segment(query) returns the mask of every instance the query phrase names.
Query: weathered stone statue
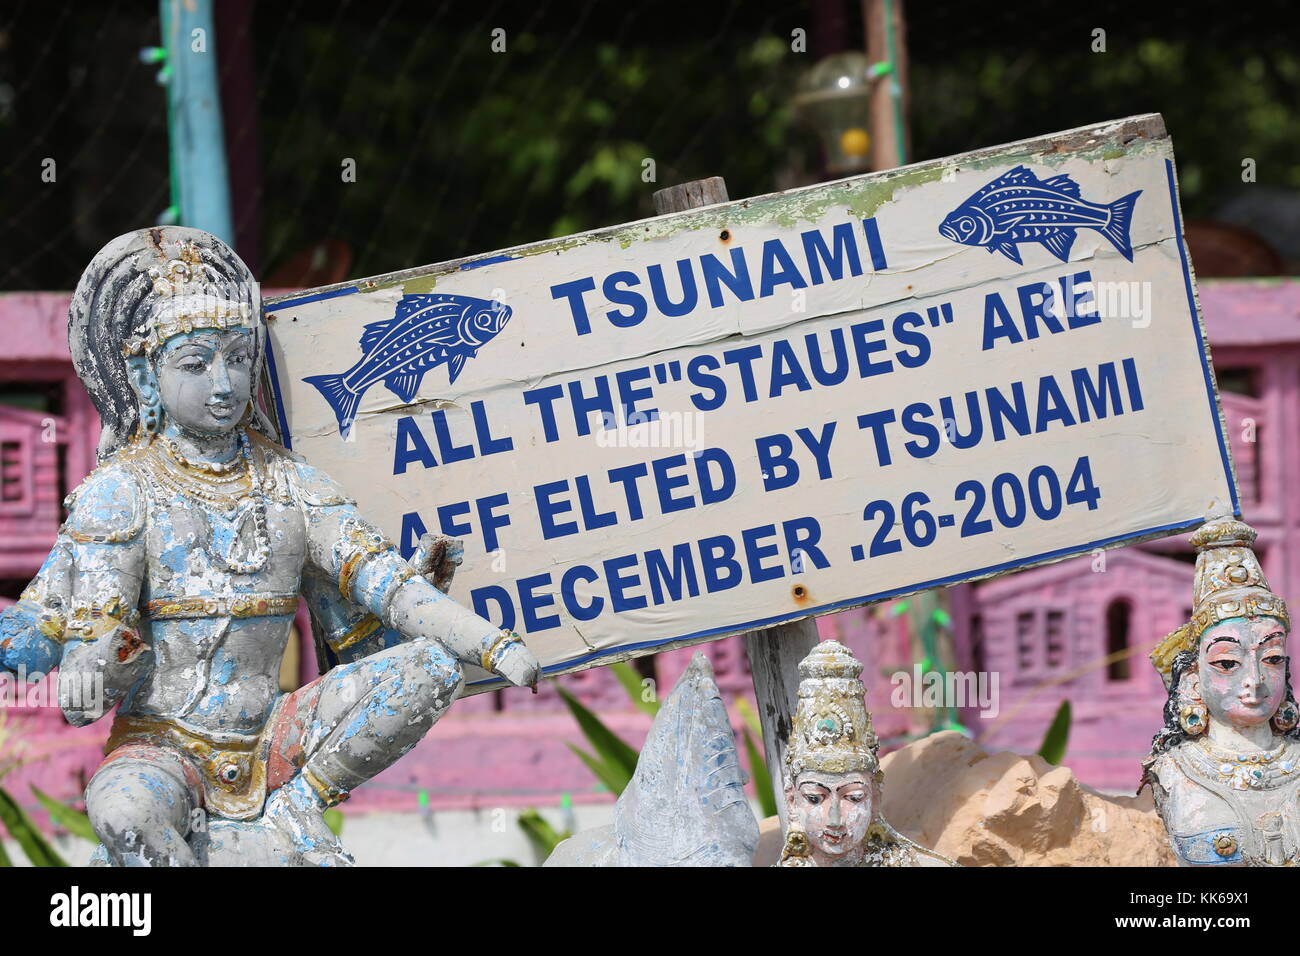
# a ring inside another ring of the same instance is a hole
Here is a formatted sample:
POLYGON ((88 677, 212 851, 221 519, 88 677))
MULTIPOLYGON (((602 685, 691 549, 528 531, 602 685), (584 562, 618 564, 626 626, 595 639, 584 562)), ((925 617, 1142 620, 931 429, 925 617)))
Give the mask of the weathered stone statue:
POLYGON ((1285 603, 1270 591, 1252 547, 1257 533, 1239 520, 1223 519, 1207 523, 1190 538, 1197 553, 1192 620, 1168 636, 1151 656, 1169 691, 1163 725, 1144 764, 1143 784, 1151 785, 1175 855, 1183 865, 1293 865, 1300 862, 1300 712, 1291 691, 1286 641, 1291 621, 1285 603))
POLYGON ((801 680, 785 770, 785 794, 789 819, 779 866, 957 866, 955 862, 916 844, 894 830, 881 814, 883 774, 878 761, 878 743, 864 699, 864 687, 859 678, 863 667, 845 646, 835 641, 821 641, 800 664, 801 680))
POLYGON ((352 861, 324 822, 321 813, 408 751, 450 705, 461 683, 461 661, 477 663, 517 685, 536 684, 539 664, 522 642, 452 601, 406 562, 332 479, 272 441, 254 403, 267 340, 257 285, 241 260, 219 239, 194 229, 163 227, 129 233, 110 242, 86 269, 72 302, 69 335, 74 363, 103 420, 98 467, 68 499, 69 516, 48 559, 20 602, 0 617, 0 667, 30 675, 60 666, 60 704, 72 724, 88 724, 119 703, 104 761, 85 792, 89 817, 108 861, 118 865, 346 864, 352 861), (294 693, 280 694, 277 676, 300 594, 313 608, 328 673, 294 693))
POLYGON ((745 774, 741 770, 731 726, 707 657, 697 652, 659 711, 640 754, 633 779, 617 800, 612 824, 579 833, 558 845, 544 865, 548 866, 750 866, 759 837, 757 823, 744 795, 745 774))

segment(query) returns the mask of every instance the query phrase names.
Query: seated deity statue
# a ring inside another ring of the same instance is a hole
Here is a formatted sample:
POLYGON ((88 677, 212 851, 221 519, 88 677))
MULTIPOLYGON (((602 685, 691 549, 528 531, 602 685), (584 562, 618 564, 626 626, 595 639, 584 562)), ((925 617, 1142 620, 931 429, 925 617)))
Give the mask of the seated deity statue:
POLYGON ((75 366, 101 416, 99 465, 66 500, 68 515, 50 555, 18 603, 0 614, 0 669, 32 677, 59 667, 59 703, 71 724, 86 725, 116 708, 104 759, 84 794, 101 862, 122 865, 286 864, 349 865, 351 860, 322 814, 411 749, 450 706, 462 683, 462 665, 472 662, 516 685, 536 685, 540 665, 522 641, 448 598, 428 577, 445 580, 454 556, 414 569, 362 513, 344 488, 273 440, 274 431, 256 402, 268 335, 258 288, 244 263, 219 239, 197 230, 164 226, 121 235, 98 253, 79 282, 70 310, 69 343, 75 366), (311 609, 324 676, 291 693, 280 693, 277 676, 301 596, 311 609))
POLYGON ((788 819, 784 845, 778 866, 912 867, 957 866, 955 862, 902 836, 884 819, 881 808, 883 776, 878 757, 879 745, 864 698, 864 687, 859 677, 863 666, 846 647, 834 640, 819 642, 799 665, 801 678, 796 709, 787 752, 784 783, 788 819))
POLYGON ((1271 592, 1253 548, 1256 532, 1241 521, 1220 518, 1204 525, 1190 539, 1197 552, 1192 619, 1162 641, 1151 656, 1169 691, 1162 726, 1144 763, 1143 786, 1150 785, 1174 853, 1182 865, 1296 865, 1300 860, 1300 710, 1291 691, 1286 642, 1291 621, 1284 601, 1271 592))

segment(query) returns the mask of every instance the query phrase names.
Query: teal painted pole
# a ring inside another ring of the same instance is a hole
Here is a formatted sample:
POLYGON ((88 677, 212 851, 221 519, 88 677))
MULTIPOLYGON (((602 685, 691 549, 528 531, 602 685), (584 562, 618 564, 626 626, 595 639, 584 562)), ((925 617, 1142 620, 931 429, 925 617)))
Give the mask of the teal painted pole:
POLYGON ((173 194, 180 224, 208 231, 233 246, 235 239, 232 218, 218 80, 218 67, 212 0, 160 0, 162 32, 167 62, 166 78, 172 163, 173 194))

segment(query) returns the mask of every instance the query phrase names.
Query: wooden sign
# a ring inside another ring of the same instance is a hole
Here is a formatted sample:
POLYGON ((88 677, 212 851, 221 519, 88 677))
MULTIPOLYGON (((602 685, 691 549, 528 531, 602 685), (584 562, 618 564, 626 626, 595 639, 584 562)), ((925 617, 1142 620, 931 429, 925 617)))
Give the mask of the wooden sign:
POLYGON ((1154 114, 754 199, 742 200, 269 300, 273 397, 285 442, 340 480, 408 555, 426 530, 465 538, 466 558, 452 596, 524 636, 551 675, 1177 532, 1238 508, 1235 484, 1181 227, 1172 149, 1160 118, 1154 114))

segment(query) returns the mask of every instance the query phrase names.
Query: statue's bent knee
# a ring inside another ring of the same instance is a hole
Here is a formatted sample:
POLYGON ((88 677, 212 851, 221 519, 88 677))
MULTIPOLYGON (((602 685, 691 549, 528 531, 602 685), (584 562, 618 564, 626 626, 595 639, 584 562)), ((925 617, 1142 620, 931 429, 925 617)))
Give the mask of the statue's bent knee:
POLYGON ((402 729, 399 736, 410 739, 407 746, 413 745, 449 707, 462 682, 462 673, 458 662, 437 645, 429 642, 414 642, 403 647, 394 672, 379 685, 382 693, 399 695, 403 703, 402 729))
POLYGON ((190 851, 185 842, 194 803, 189 787, 161 764, 147 760, 121 759, 105 764, 93 777, 86 791, 87 814, 93 830, 113 856, 119 857, 141 852, 150 857, 161 855, 179 862, 190 857, 190 851))
POLYGON ((411 665, 409 669, 413 684, 417 685, 429 696, 434 707, 445 708, 455 697, 463 681, 463 673, 459 662, 439 645, 429 642, 416 642, 411 645, 413 651, 411 665))

